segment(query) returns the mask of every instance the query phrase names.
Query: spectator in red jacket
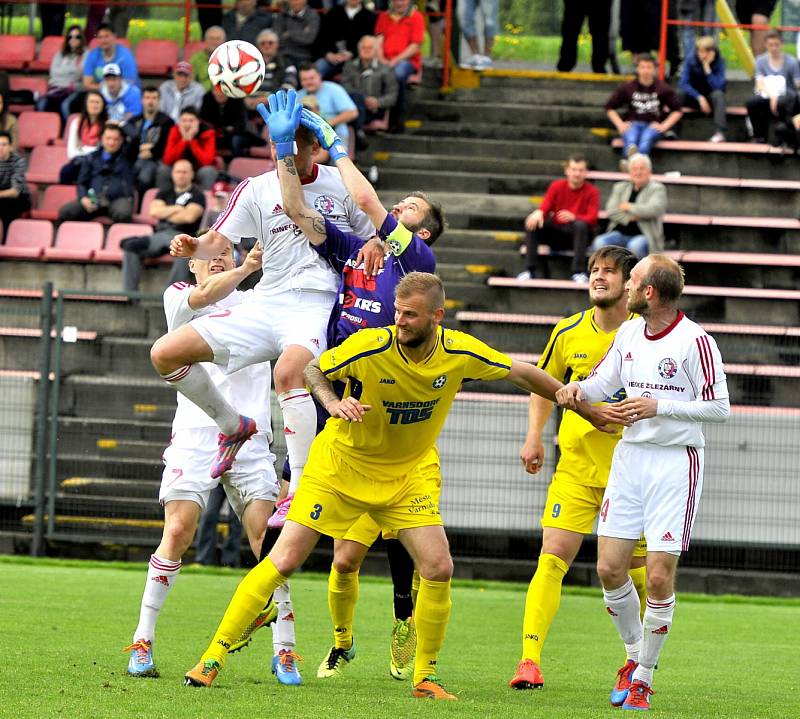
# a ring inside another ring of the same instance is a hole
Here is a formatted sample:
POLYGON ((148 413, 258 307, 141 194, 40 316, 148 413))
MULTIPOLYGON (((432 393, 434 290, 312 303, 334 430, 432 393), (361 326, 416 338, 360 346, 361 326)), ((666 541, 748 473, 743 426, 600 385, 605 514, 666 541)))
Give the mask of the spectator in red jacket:
POLYGON ((198 112, 195 108, 188 107, 182 110, 178 121, 169 131, 161 165, 159 169, 156 183, 159 189, 166 191, 171 187, 171 166, 179 159, 188 159, 194 168, 197 182, 204 190, 210 189, 216 180, 218 173, 215 162, 216 158, 216 130, 200 120, 198 112))
POLYGON ((576 282, 589 281, 585 271, 587 247, 593 238, 596 230, 600 200, 599 191, 586 180, 588 170, 587 161, 583 156, 576 154, 569 157, 565 166, 565 178, 551 183, 539 208, 530 214, 525 220, 527 253, 526 258, 526 270, 519 275, 517 279, 531 279, 536 277, 539 244, 546 243, 554 250, 573 250, 572 280, 576 282))

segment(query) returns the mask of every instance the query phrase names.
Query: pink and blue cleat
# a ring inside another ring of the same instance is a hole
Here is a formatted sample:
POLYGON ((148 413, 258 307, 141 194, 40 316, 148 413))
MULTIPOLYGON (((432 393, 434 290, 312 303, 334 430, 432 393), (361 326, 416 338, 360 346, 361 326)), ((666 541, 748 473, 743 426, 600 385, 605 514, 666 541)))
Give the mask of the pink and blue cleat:
POLYGON ((237 453, 245 442, 253 435, 257 433, 258 429, 254 420, 250 418, 241 416, 238 431, 232 435, 219 434, 217 454, 210 468, 210 477, 218 478, 231 469, 237 453))
POLYGON ((625 664, 618 670, 615 684, 611 692, 610 699, 610 703, 616 707, 622 706, 628 695, 632 680, 632 676, 638 664, 629 658, 625 664))
POLYGON ((303 682, 297 664, 301 659, 293 650, 282 649, 272 658, 272 672, 281 684, 288 685, 301 685, 303 682))

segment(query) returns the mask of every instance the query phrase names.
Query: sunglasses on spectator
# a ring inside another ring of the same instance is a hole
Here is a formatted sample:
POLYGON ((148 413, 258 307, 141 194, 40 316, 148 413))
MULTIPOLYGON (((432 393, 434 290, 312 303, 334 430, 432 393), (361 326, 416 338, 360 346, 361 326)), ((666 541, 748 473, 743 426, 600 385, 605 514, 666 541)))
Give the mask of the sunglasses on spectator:
POLYGON ((69 34, 68 37, 70 39, 81 39, 83 35, 79 34, 69 34))

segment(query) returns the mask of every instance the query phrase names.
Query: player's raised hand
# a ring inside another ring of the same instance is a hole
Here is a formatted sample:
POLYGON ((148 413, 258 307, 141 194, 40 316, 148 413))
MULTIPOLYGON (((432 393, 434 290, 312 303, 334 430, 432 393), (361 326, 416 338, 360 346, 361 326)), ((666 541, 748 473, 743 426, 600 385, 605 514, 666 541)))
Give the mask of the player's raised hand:
POLYGON ((356 259, 356 268, 363 262, 365 276, 370 277, 376 276, 384 266, 385 256, 385 246, 378 236, 374 236, 363 245, 360 249, 356 259))
POLYGON ((186 234, 178 234, 171 240, 169 250, 171 256, 178 257, 192 257, 198 246, 198 239, 186 234))
POLYGON ((257 104, 257 110, 268 127, 271 141, 276 144, 276 152, 278 159, 282 159, 293 154, 295 133, 300 123, 300 115, 301 107, 297 100, 296 92, 292 89, 286 91, 280 90, 272 94, 268 99, 269 109, 262 103, 257 104))
POLYGON ((249 274, 261 269, 263 252, 260 242, 256 242, 252 249, 249 252, 242 263, 242 266, 246 271, 249 274))
POLYGON ((583 395, 579 385, 577 382, 571 382, 556 391, 556 400, 559 405, 567 407, 574 410, 579 402, 583 399, 583 395))
POLYGON ((366 412, 371 410, 371 406, 362 404, 356 399, 352 397, 347 397, 343 399, 330 402, 325 408, 331 416, 355 422, 361 422, 363 416, 366 412))
POLYGON ((544 447, 540 438, 527 438, 520 451, 520 458, 526 471, 531 474, 536 474, 542 469, 545 455, 544 447))
POLYGON ((343 143, 332 127, 320 116, 303 107, 301 111, 300 119, 300 123, 312 131, 322 147, 330 153, 331 158, 334 162, 342 157, 347 157, 347 152, 343 143))

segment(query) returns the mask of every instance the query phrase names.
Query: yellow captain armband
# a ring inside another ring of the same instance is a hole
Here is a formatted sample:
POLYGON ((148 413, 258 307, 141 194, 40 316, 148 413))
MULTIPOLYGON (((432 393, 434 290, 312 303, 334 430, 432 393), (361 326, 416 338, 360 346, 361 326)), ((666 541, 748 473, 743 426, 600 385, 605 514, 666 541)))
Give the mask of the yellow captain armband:
POLYGON ((394 230, 384 239, 393 255, 398 256, 404 252, 411 242, 413 234, 410 230, 400 223, 398 223, 394 230))

